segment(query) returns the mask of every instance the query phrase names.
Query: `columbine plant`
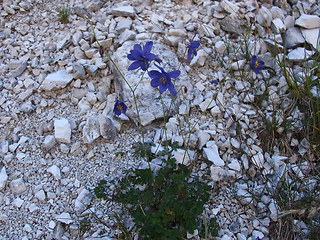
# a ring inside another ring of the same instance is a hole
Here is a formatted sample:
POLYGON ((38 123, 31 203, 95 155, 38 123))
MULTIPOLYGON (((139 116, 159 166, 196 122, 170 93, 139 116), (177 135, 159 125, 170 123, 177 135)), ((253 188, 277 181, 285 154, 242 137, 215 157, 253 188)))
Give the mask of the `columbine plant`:
MULTIPOLYGON (((165 150, 152 155, 144 140, 142 130, 142 141, 139 147, 141 152, 140 156, 144 156, 149 164, 149 168, 143 169, 132 169, 128 171, 126 176, 121 179, 118 183, 118 188, 115 195, 115 200, 125 206, 133 218, 135 223, 135 227, 142 239, 180 239, 186 236, 187 232, 192 232, 199 226, 196 218, 203 210, 203 205, 208 201, 209 197, 208 191, 210 188, 207 184, 201 183, 199 179, 191 176, 191 170, 186 166, 182 164, 177 164, 172 154, 178 145, 174 143, 169 146, 165 146, 165 150), (150 161, 156 157, 161 159, 163 166, 160 170, 156 171, 151 168, 150 161)), ((174 85, 173 80, 181 75, 181 70, 175 70, 168 72, 160 65, 161 61, 159 57, 151 52, 153 45, 153 41, 148 41, 145 45, 135 44, 133 48, 127 56, 130 61, 133 61, 128 68, 129 71, 140 69, 143 71, 141 78, 147 72, 150 79, 151 87, 159 89, 161 101, 162 95, 167 89, 172 96, 178 93, 174 85), (153 63, 158 70, 147 71, 155 60, 159 64, 153 63)), ((113 114, 119 116, 126 113, 127 109, 125 98, 124 100, 116 100, 114 105, 113 114)), ((192 57, 197 55, 197 49, 200 45, 200 41, 192 41, 187 47, 188 51, 187 56, 187 62, 191 61, 192 57)), ((139 125, 142 126, 139 116, 139 111, 135 95, 135 89, 139 86, 131 87, 128 82, 112 60, 109 55, 107 55, 110 60, 128 85, 133 95, 138 117, 139 125)), ((102 181, 95 189, 96 196, 100 198, 107 198, 104 188, 106 181, 102 181)), ((105 52, 100 46, 99 52, 102 56, 105 52)), ((166 121, 165 114, 165 109, 163 104, 164 123, 166 121)))

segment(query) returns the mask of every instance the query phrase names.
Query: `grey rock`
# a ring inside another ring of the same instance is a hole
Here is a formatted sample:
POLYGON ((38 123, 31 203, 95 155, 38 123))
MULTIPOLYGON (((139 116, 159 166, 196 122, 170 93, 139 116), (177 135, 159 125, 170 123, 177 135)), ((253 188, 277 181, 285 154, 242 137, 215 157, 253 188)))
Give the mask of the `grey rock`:
POLYGON ((225 165, 225 162, 220 158, 217 145, 214 144, 209 147, 211 148, 203 148, 203 150, 208 160, 210 161, 216 166, 220 167, 225 165))
POLYGON ((35 111, 36 110, 36 106, 34 104, 33 105, 31 101, 28 101, 23 103, 19 106, 19 110, 25 113, 30 113, 35 111))
POLYGON ((241 35, 244 33, 245 27, 245 23, 241 20, 233 16, 227 16, 219 22, 220 25, 222 29, 223 30, 227 32, 235 33, 236 34, 241 35))
POLYGON ((90 203, 93 197, 92 193, 86 189, 83 189, 78 196, 75 201, 75 211, 80 214, 81 213, 85 210, 90 203))
POLYGON ((131 6, 124 6, 120 7, 112 9, 112 15, 116 16, 133 17, 134 17, 136 13, 135 9, 131 6))
POLYGON ((56 217, 56 220, 63 223, 67 224, 71 224, 73 221, 73 220, 70 215, 69 213, 64 212, 62 213, 56 217))
POLYGON ((47 135, 45 138, 43 143, 46 150, 49 151, 56 143, 55 137, 52 135, 47 135))
POLYGON ((47 169, 47 173, 48 172, 53 175, 54 179, 56 180, 60 180, 61 178, 61 172, 59 167, 55 165, 53 165, 47 169))
POLYGON ((103 7, 104 3, 103 1, 99 0, 92 0, 88 3, 87 8, 87 9, 89 12, 93 12, 97 11, 103 7))
POLYGON ((252 195, 246 190, 241 188, 237 191, 236 195, 239 197, 241 204, 246 205, 250 204, 252 201, 252 195))
MULTIPOLYGON (((140 83, 140 81, 142 70, 134 71, 127 71, 128 68, 132 62, 127 59, 128 52, 132 49, 135 42, 125 42, 121 47, 117 49, 113 56, 114 61, 117 62, 118 68, 123 74, 130 86, 134 87, 139 83, 135 92, 135 94, 138 100, 138 107, 141 114, 140 117, 143 118, 142 124, 145 125, 156 119, 163 117, 163 112, 158 110, 163 108, 162 107, 158 89, 153 88, 150 84, 150 77, 145 73, 140 83)), ((155 42, 151 52, 157 55, 163 62, 167 63, 164 70, 168 72, 178 69, 179 62, 175 54, 166 46, 160 43, 155 42)), ((115 77, 115 91, 120 93, 121 98, 127 100, 129 106, 135 106, 131 92, 127 84, 113 66, 111 66, 115 77)), ((180 69, 181 73, 177 79, 174 79, 175 88, 178 89, 183 86, 187 87, 187 89, 192 89, 188 76, 184 68, 181 65, 180 69)), ((162 94, 163 101, 166 111, 168 117, 172 115, 176 111, 172 108, 169 109, 172 99, 167 91, 162 94)), ((137 124, 138 122, 136 110, 134 107, 130 107, 125 114, 137 124)), ((179 94, 175 100, 177 105, 179 106, 181 100, 179 94)), ((152 65, 149 70, 159 70, 152 65)))
POLYGON ((40 190, 35 193, 35 197, 40 201, 44 201, 46 197, 45 192, 42 190, 40 190))
POLYGON ((12 180, 10 183, 10 188, 13 194, 15 195, 19 195, 26 191, 27 189, 27 188, 22 178, 20 178, 18 179, 12 180))
POLYGON ((86 143, 91 143, 100 136, 100 127, 98 118, 94 116, 90 117, 89 117, 86 122, 82 132, 83 136, 83 141, 86 143))
POLYGON ((315 15, 311 15, 303 14, 295 21, 295 24, 303 28, 310 29, 316 28, 320 28, 320 17, 315 15))
POLYGON ((287 29, 287 30, 284 35, 284 40, 286 48, 291 48, 304 44, 305 40, 299 28, 295 27, 287 29))
POLYGON ((80 17, 85 18, 89 18, 89 19, 91 18, 91 14, 89 13, 83 8, 79 6, 75 6, 73 9, 74 13, 80 17))
POLYGON ((172 152, 173 156, 177 161, 177 163, 184 164, 184 165, 188 165, 193 161, 195 160, 195 152, 191 150, 187 150, 187 151, 183 149, 178 149, 172 152))
POLYGON ((54 120, 54 130, 55 138, 58 142, 63 143, 71 143, 71 126, 68 120, 66 119, 58 119, 54 120))
POLYGON ((233 13, 237 13, 239 11, 239 7, 234 3, 230 1, 226 0, 222 0, 220 3, 220 7, 227 12, 231 14, 233 13))
POLYGON ((126 29, 130 29, 132 24, 132 20, 129 18, 121 18, 117 24, 116 29, 117 31, 121 33, 122 32, 126 29))
POLYGON ((299 48, 294 49, 287 54, 287 59, 294 62, 302 62, 310 58, 314 53, 313 51, 306 50, 306 49, 302 47, 297 47, 299 48))
POLYGON ((272 18, 272 14, 269 9, 265 8, 267 7, 262 6, 258 11, 257 17, 256 18, 258 23, 263 26, 265 27, 269 27, 271 26, 272 18))
POLYGON ((98 120, 99 120, 100 132, 101 136, 106 139, 112 140, 116 138, 117 132, 116 128, 114 125, 113 121, 109 118, 103 115, 99 115, 98 120))
POLYGON ((136 36, 136 32, 133 31, 128 29, 126 29, 120 34, 119 39, 119 43, 122 44, 127 41, 132 40, 134 40, 136 36))
POLYGON ((59 70, 59 71, 49 74, 44 80, 40 86, 41 89, 48 91, 59 89, 61 89, 65 87, 71 82, 74 77, 72 74, 68 74, 65 70, 59 70))
POLYGON ((275 18, 277 19, 273 19, 271 24, 271 28, 273 32, 277 34, 280 33, 284 33, 286 31, 286 27, 282 20, 279 18, 275 18))
POLYGON ((22 62, 14 71, 13 71, 9 73, 9 77, 17 77, 21 75, 26 69, 28 64, 27 65, 27 61, 22 62))
POLYGON ((315 28, 313 29, 301 29, 302 34, 304 37, 307 43, 311 44, 313 48, 317 50, 318 51, 320 51, 320 47, 319 36, 320 28, 315 28))
POLYGON ((220 167, 216 167, 212 166, 210 167, 211 177, 212 181, 217 182, 221 181, 228 177, 229 175, 229 173, 227 171, 220 167))
POLYGON ((80 64, 76 64, 78 63, 72 65, 73 77, 76 79, 85 79, 87 77, 86 74, 84 67, 80 64))
POLYGON ((5 168, 4 166, 1 170, 0 175, 0 190, 3 190, 5 187, 8 177, 7 173, 6 172, 5 168))

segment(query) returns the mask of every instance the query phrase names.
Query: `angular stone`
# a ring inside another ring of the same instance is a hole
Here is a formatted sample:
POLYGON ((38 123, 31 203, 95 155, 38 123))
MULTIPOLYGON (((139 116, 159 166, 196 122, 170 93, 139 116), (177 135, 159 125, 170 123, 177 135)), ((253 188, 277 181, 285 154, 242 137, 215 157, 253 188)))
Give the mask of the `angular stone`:
POLYGON ((58 119, 54 121, 54 128, 55 138, 58 142, 63 143, 71 143, 71 126, 68 120, 66 119, 58 119))
POLYGON ((41 201, 44 201, 46 197, 45 192, 42 190, 41 190, 37 192, 36 191, 35 196, 36 198, 41 201))
POLYGON ((86 143, 91 143, 100 136, 100 129, 99 120, 95 117, 89 117, 87 120, 82 132, 83 134, 83 141, 86 143))
POLYGON ((20 178, 18 179, 12 180, 10 183, 10 188, 13 194, 18 195, 19 195, 26 191, 27 189, 27 188, 22 178, 20 178))
POLYGON ((279 18, 275 18, 277 19, 273 19, 271 24, 271 28, 273 32, 277 34, 280 33, 284 33, 286 31, 286 27, 282 20, 279 18))
POLYGON ((237 13, 239 11, 239 7, 237 5, 230 1, 226 0, 222 0, 220 3, 220 7, 226 11, 227 12, 231 14, 233 13, 237 13))
POLYGON ((284 35, 284 40, 286 48, 291 48, 304 44, 305 40, 299 28, 295 27, 287 29, 287 30, 284 35))
POLYGON ((301 29, 302 34, 304 37, 307 43, 311 44, 315 50, 320 51, 320 47, 319 36, 320 28, 316 28, 314 29, 301 29))
POLYGON ((205 153, 208 160, 214 163, 214 165, 219 167, 220 166, 224 166, 225 164, 225 163, 220 157, 218 151, 218 149, 217 145, 213 144, 215 145, 210 146, 210 148, 203 148, 204 152, 205 153))
POLYGON ((301 47, 294 49, 287 54, 287 59, 294 62, 302 62, 310 58, 314 53, 313 51, 306 50, 305 48, 301 47))
POLYGON ((245 23, 241 20, 233 16, 227 16, 219 22, 220 25, 222 29, 223 30, 227 32, 235 33, 236 34, 241 35, 244 33, 245 27, 245 23))
POLYGON ((69 213, 64 212, 62 213, 56 217, 56 220, 63 223, 67 224, 71 224, 73 221, 69 213))
POLYGON ((112 15, 116 16, 133 17, 134 17, 136 13, 135 9, 131 6, 123 6, 116 8, 112 9, 112 15))
POLYGON ((49 74, 44 80, 40 86, 40 90, 41 89, 48 91, 60 89, 64 88, 68 84, 71 82, 74 77, 72 74, 68 74, 65 70, 60 70, 56 72, 49 74))
POLYGON ((9 74, 9 76, 14 78, 19 76, 26 70, 27 66, 27 62, 25 61, 21 63, 14 71, 9 74))
POLYGON ((103 138, 111 140, 115 139, 116 135, 117 135, 117 131, 115 126, 114 125, 113 121, 109 118, 103 115, 99 115, 98 119, 100 128, 100 133, 103 138))
POLYGON ((194 162, 195 153, 194 151, 188 150, 187 151, 183 149, 178 149, 174 151, 172 153, 177 162, 178 163, 186 165, 189 165, 193 160, 194 162))
POLYGON ((93 197, 92 193, 86 189, 83 189, 78 196, 75 201, 75 211, 79 213, 79 214, 83 212, 87 207, 90 203, 93 197))
POLYGON ((47 169, 47 173, 48 172, 53 175, 53 176, 55 180, 59 180, 61 179, 61 175, 60 168, 58 166, 54 165, 50 167, 47 169))
POLYGON ((258 23, 263 26, 266 27, 270 27, 272 20, 272 14, 269 9, 265 8, 267 7, 262 6, 258 11, 257 17, 256 18, 258 23))
POLYGON ((320 28, 320 17, 316 15, 312 15, 302 14, 295 22, 295 24, 303 28, 310 29, 316 28, 320 28))
POLYGON ((1 170, 0 175, 0 190, 3 190, 5 187, 8 177, 7 173, 6 172, 5 168, 4 166, 1 170))
POLYGON ((52 135, 47 135, 45 138, 44 142, 43 143, 46 150, 47 151, 49 151, 56 143, 55 137, 52 135))
MULTIPOLYGON (((163 118, 162 104, 159 91, 157 88, 153 88, 150 84, 150 78, 146 73, 141 80, 141 70, 135 71, 127 71, 128 68, 132 62, 127 59, 128 51, 133 49, 134 44, 138 44, 135 42, 125 42, 121 47, 117 49, 113 56, 114 61, 116 62, 119 69, 123 74, 129 84, 133 87, 137 86, 135 93, 138 100, 139 98, 138 104, 139 112, 141 113, 140 117, 146 119, 141 123, 145 125, 156 119, 163 118)), ((128 108, 126 115, 138 125, 137 113, 133 99, 131 90, 115 68, 112 69, 115 76, 115 88, 116 92, 119 92, 120 96, 128 101, 127 105, 132 107, 128 108)), ((164 70, 168 72, 177 70, 180 64, 175 54, 166 46, 160 43, 154 42, 151 52, 157 55, 163 62, 167 63, 164 70)), ((181 66, 180 69, 181 73, 179 77, 174 80, 175 89, 177 90, 184 86, 191 90, 192 88, 189 78, 183 66, 181 66)), ((170 116, 175 112, 174 108, 170 107, 172 99, 167 91, 162 94, 162 98, 167 116, 166 117, 170 116)), ((182 97, 178 94, 175 100, 175 104, 179 105, 182 97)), ((159 70, 152 65, 149 70, 159 70)), ((140 42, 144 45, 146 42, 140 42)))

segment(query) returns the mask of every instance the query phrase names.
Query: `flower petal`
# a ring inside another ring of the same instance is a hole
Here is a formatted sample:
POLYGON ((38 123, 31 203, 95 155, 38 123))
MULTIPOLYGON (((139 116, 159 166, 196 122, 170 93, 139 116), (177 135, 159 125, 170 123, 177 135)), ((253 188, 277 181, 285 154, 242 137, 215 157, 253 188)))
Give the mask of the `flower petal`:
POLYGON ((143 55, 145 55, 145 56, 150 53, 153 45, 153 42, 151 41, 149 41, 144 45, 143 50, 143 55))
POLYGON ((187 59, 186 62, 189 62, 191 58, 192 53, 192 49, 190 48, 189 47, 187 55, 187 59))
POLYGON ((200 41, 193 41, 190 43, 190 47, 195 48, 195 49, 199 47, 200 45, 200 41))
POLYGON ((168 84, 168 89, 170 93, 174 95, 177 94, 177 91, 176 91, 173 83, 171 82, 169 83, 168 84))
POLYGON ((141 62, 140 61, 136 61, 134 62, 129 66, 128 70, 134 70, 140 67, 141 67, 141 62))
POLYGON ((163 84, 161 81, 161 84, 159 86, 159 90, 161 94, 167 90, 168 89, 168 85, 167 84, 163 84))
POLYGON ((182 73, 181 72, 180 70, 176 70, 169 73, 169 75, 170 78, 175 78, 180 77, 178 76, 182 73))
POLYGON ((146 54, 145 56, 149 61, 153 61, 154 60, 159 59, 159 57, 157 55, 150 53, 146 54))
POLYGON ((153 78, 150 83, 152 87, 156 88, 157 87, 159 86, 161 82, 159 78, 153 78))
POLYGON ((156 64, 155 65, 156 67, 161 70, 162 73, 166 73, 163 68, 156 64))
POLYGON ((148 72, 149 77, 153 79, 154 78, 159 78, 159 79, 164 76, 163 75, 161 72, 155 70, 151 70, 153 71, 148 72))
POLYGON ((140 52, 141 56, 143 52, 142 53, 142 48, 140 44, 135 44, 134 47, 134 51, 139 52, 140 52))

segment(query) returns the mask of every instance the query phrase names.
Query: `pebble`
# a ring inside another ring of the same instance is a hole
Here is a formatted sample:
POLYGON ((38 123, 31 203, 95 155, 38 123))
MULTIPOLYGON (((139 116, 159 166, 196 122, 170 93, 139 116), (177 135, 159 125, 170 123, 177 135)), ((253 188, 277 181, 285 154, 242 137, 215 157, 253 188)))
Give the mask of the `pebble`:
POLYGON ((215 166, 224 166, 225 164, 225 163, 220 157, 218 152, 218 148, 217 145, 213 144, 215 145, 211 145, 210 148, 203 148, 203 150, 208 160, 212 162, 215 166))
POLYGON ((27 190, 27 188, 22 178, 17 178, 19 179, 12 180, 10 183, 10 188, 13 194, 16 195, 20 195, 27 190))
POLYGON ((71 143, 71 126, 68 120, 68 119, 63 118, 65 119, 58 119, 54 120, 54 135, 56 140, 61 143, 71 143))
POLYGON ((62 213, 56 217, 56 220, 63 223, 68 224, 70 224, 74 222, 71 217, 69 213, 64 212, 62 213))
POLYGON ((3 167, 0 172, 0 190, 3 190, 5 188, 8 177, 8 175, 7 175, 5 167, 3 167))
POLYGON ((136 12, 134 8, 131 6, 124 6, 120 7, 114 8, 112 10, 112 15, 116 16, 131 17, 135 17, 136 12))
POLYGON ((58 167, 59 166, 53 165, 47 169, 47 173, 48 172, 53 175, 53 176, 55 180, 59 180, 61 179, 61 175, 60 168, 58 167))
POLYGON ((297 25, 303 28, 310 29, 316 28, 320 28, 320 17, 315 15, 302 14, 295 22, 295 25, 297 25))
POLYGON ((86 189, 83 189, 78 196, 75 201, 75 211, 79 213, 79 214, 83 212, 87 207, 90 203, 93 197, 92 193, 86 189))
POLYGON ((71 82, 74 77, 72 74, 69 74, 65 71, 67 70, 59 70, 59 71, 49 74, 44 80, 40 86, 41 89, 48 91, 54 90, 61 89, 65 87, 71 82))

